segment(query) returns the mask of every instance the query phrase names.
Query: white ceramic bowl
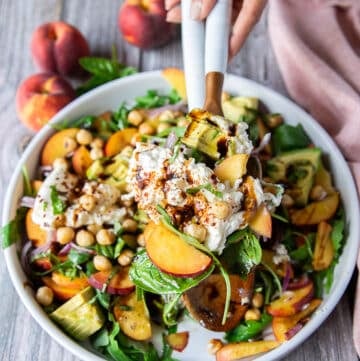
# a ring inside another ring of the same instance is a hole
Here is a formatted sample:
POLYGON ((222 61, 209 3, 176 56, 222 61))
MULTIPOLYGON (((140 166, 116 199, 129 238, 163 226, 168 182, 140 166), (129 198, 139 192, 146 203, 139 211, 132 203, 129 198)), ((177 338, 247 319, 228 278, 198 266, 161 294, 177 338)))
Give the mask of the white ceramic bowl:
MULTIPOLYGON (((346 288, 353 272, 355 266, 360 237, 359 207, 356 189, 351 173, 342 155, 330 137, 309 115, 288 99, 271 90, 252 81, 232 75, 227 75, 224 89, 231 93, 257 97, 263 101, 271 111, 281 113, 289 124, 296 124, 301 123, 316 145, 321 147, 328 159, 336 185, 340 192, 346 214, 346 227, 348 235, 342 255, 336 269, 333 285, 330 293, 326 296, 321 306, 302 330, 289 341, 283 344, 278 348, 257 358, 258 361, 269 361, 281 358, 298 346, 316 330, 327 317, 337 304, 346 288)), ((160 72, 155 71, 135 75, 111 82, 92 91, 79 98, 66 107, 53 118, 52 123, 56 123, 64 120, 72 120, 88 114, 99 114, 107 110, 115 110, 124 101, 130 102, 137 96, 144 95, 147 89, 156 89, 162 92, 166 92, 170 89, 168 84, 162 77, 160 72)), ((77 343, 60 330, 48 317, 34 299, 32 289, 25 287, 26 277, 21 267, 17 254, 15 244, 4 251, 7 265, 11 279, 21 299, 34 318, 48 334, 64 347, 81 359, 86 360, 102 360, 100 356, 93 351, 89 345, 77 343)), ((23 181, 21 169, 24 164, 32 176, 38 163, 40 152, 45 141, 55 131, 50 126, 46 126, 37 134, 29 145, 16 168, 8 188, 3 209, 3 225, 14 217, 18 203, 23 191, 23 181)), ((190 324, 183 327, 191 331, 189 344, 182 354, 175 352, 174 357, 188 361, 192 361, 195 354, 197 360, 213 360, 214 358, 206 353, 207 340, 215 334, 190 324)))

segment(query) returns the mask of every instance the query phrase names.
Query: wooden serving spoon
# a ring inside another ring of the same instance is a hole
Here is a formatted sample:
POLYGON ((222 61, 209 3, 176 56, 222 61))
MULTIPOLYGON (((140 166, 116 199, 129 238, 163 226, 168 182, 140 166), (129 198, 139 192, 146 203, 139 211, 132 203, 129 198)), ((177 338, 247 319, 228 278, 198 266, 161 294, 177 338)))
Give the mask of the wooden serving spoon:
POLYGON ((182 0, 182 12, 183 16, 182 25, 182 41, 184 64, 189 110, 196 108, 202 108, 216 115, 223 115, 221 105, 221 97, 225 71, 227 66, 230 23, 231 15, 231 0, 218 0, 205 22, 195 21, 190 18, 190 10, 191 0, 182 0))

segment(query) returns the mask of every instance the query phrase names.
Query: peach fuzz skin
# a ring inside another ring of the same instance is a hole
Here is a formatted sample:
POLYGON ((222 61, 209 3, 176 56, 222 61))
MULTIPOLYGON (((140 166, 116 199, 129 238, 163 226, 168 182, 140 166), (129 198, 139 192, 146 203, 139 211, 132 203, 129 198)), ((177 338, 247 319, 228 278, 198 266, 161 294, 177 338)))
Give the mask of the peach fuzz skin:
POLYGON ((31 51, 35 63, 41 71, 47 72, 51 72, 63 75, 74 75, 82 72, 79 62, 79 58, 90 55, 88 43, 78 29, 64 22, 58 21, 44 24, 38 27, 33 33, 31 41, 31 51))
POLYGON ((135 0, 128 0, 124 2, 119 11, 118 18, 118 24, 120 32, 122 33, 125 40, 131 44, 144 49, 155 48, 164 45, 170 41, 175 31, 175 25, 166 22, 166 12, 163 0, 149 0, 145 1, 135 0))
POLYGON ((16 109, 19 117, 23 124, 32 130, 37 131, 51 119, 59 110, 72 101, 75 97, 75 93, 71 85, 66 80, 55 74, 41 73, 30 76, 21 83, 16 94, 16 109))

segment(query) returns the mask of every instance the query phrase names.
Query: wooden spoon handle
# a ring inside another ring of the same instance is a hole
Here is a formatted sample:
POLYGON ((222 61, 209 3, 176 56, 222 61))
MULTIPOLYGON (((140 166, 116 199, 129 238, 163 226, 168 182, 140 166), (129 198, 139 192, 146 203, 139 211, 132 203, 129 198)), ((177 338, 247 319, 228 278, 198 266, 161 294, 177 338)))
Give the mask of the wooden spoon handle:
POLYGON ((213 114, 218 115, 223 115, 221 104, 222 86, 223 88, 224 74, 221 72, 209 72, 206 74, 205 87, 205 93, 206 91, 204 106, 203 108, 213 114))

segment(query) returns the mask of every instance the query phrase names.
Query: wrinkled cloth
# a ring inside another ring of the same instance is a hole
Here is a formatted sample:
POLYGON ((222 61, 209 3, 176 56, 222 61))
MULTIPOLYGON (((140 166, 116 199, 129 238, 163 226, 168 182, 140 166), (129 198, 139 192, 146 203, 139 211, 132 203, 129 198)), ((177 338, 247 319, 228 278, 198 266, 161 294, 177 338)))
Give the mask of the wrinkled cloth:
MULTIPOLYGON (((268 27, 273 49, 288 92, 293 99, 312 114, 328 132, 338 145, 346 158, 355 178, 358 187, 360 191, 360 0, 270 0, 270 5, 268 17, 268 27)), ((353 336, 356 349, 360 356, 360 278, 359 276, 356 294, 353 328, 353 336)), ((358 266, 360 270, 360 254, 358 260, 358 266)))

